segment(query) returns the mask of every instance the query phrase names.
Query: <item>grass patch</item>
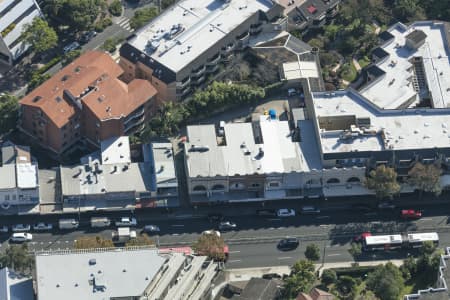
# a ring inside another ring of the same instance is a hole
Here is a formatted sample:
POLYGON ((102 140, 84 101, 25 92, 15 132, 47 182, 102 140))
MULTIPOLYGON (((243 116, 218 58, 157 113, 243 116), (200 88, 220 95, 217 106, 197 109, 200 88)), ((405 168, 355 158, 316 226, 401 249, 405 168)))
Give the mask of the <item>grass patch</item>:
POLYGON ((362 68, 363 68, 369 64, 370 64, 370 60, 366 57, 364 57, 360 59, 359 58, 358 62, 361 67, 362 68))
POLYGON ((347 81, 350 82, 354 81, 356 78, 358 73, 352 63, 344 63, 339 70, 339 75, 342 79, 347 81))

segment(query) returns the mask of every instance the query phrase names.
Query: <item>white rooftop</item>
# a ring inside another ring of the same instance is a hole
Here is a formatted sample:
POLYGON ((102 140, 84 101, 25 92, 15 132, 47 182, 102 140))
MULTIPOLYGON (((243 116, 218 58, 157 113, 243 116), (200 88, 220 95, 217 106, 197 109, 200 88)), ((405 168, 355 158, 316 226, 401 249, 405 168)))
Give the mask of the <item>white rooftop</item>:
POLYGON ((387 74, 360 90, 362 95, 381 108, 390 109, 396 109, 414 97, 413 103, 417 103, 419 96, 414 87, 412 80, 414 73, 413 64, 409 61, 414 57, 422 57, 424 67, 426 83, 433 99, 433 104, 435 108, 443 108, 450 107, 450 70, 448 42, 446 36, 446 29, 443 23, 434 23, 430 21, 416 22, 409 26, 398 23, 387 30, 394 36, 393 41, 388 42, 380 47, 389 54, 388 58, 376 65, 387 74), (410 49, 405 46, 405 37, 416 29, 424 32, 427 36, 424 44, 416 50, 410 49))
POLYGON ((279 173, 301 171, 307 166, 300 161, 300 149, 297 143, 292 142, 290 129, 287 121, 271 120, 266 116, 261 116, 260 129, 263 143, 256 144, 251 123, 235 123, 225 124, 224 129, 226 145, 218 145, 215 129, 214 125, 207 125, 187 126, 189 142, 186 142, 187 166, 190 177, 203 176, 228 176, 258 174, 279 173), (200 147, 204 147, 206 151, 194 151, 200 147))
POLYGON ((369 245, 396 243, 398 244, 402 243, 402 239, 401 235, 381 235, 377 236, 369 236, 365 238, 366 244, 369 245))
POLYGON ((38 173, 37 166, 33 164, 29 163, 18 163, 20 164, 16 164, 17 172, 17 187, 20 188, 27 189, 32 188, 36 188, 38 185, 38 173))
POLYGON ((153 154, 154 158, 155 167, 156 181, 158 187, 177 187, 177 180, 175 171, 174 158, 172 147, 172 143, 152 143, 153 154))
POLYGON ((129 41, 131 45, 145 53, 157 61, 175 72, 180 70, 236 28, 243 22, 258 11, 266 12, 274 5, 271 0, 183 0, 170 7, 162 14, 147 25, 136 32, 136 37, 129 41), (170 39, 170 33, 174 25, 178 26, 180 23, 182 28, 178 33, 175 28, 170 39), (156 51, 153 52, 149 46, 152 41, 154 41, 154 46, 158 45, 156 51))
POLYGON ((7 164, 0 167, 0 189, 9 189, 16 188, 16 181, 15 170, 16 166, 13 164, 7 164))
POLYGON ((290 80, 306 78, 318 78, 319 76, 317 65, 315 61, 303 61, 297 60, 299 61, 284 63, 282 67, 283 69, 284 77, 286 80, 290 80))
POLYGON ((129 140, 128 136, 122 136, 120 137, 116 137, 110 138, 101 142, 101 148, 102 164, 131 163, 130 152, 130 147, 129 140))
POLYGON ((367 99, 350 89, 345 91, 327 92, 321 92, 313 93, 313 100, 315 112, 319 123, 327 117, 332 124, 338 124, 337 120, 363 118, 370 118, 370 128, 366 128, 373 133, 357 134, 351 138, 345 140, 340 138, 345 130, 349 130, 350 126, 334 130, 320 129, 320 136, 323 153, 361 151, 377 151, 389 149, 399 149, 404 150, 408 149, 439 148, 449 147, 450 139, 450 109, 416 109, 394 110, 381 110, 373 106, 367 99))
POLYGON ((141 295, 163 265, 165 258, 159 255, 157 249, 139 249, 135 250, 115 249, 114 250, 84 251, 74 252, 46 253, 36 255, 36 278, 37 284, 38 298, 48 300, 78 300, 83 299, 100 300, 141 295))

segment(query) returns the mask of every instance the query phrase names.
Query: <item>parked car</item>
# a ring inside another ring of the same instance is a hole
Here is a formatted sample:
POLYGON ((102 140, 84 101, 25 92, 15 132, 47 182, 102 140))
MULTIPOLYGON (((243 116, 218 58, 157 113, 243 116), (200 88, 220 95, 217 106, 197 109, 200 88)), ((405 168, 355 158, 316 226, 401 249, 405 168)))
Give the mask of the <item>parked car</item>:
POLYGON ((122 217, 120 220, 115 222, 116 226, 136 226, 137 224, 137 222, 135 218, 126 217, 122 217))
POLYGON ((219 213, 209 213, 208 216, 209 221, 212 222, 219 222, 223 220, 223 215, 219 213))
POLYGON ((63 48, 64 54, 65 54, 72 51, 77 49, 80 48, 80 44, 79 43, 75 41, 76 42, 73 42, 67 45, 63 48))
POLYGON ((273 209, 260 209, 256 211, 256 214, 259 216, 277 216, 277 211, 273 209))
POLYGON ((357 243, 361 242, 367 237, 371 236, 372 234, 369 232, 365 232, 361 234, 354 237, 353 240, 353 241, 357 243))
POLYGON ((220 222, 218 227, 220 231, 233 230, 237 228, 237 227, 236 223, 228 221, 223 221, 225 222, 220 222))
POLYGON ((396 207, 392 202, 388 201, 389 202, 383 202, 378 204, 378 208, 381 209, 387 210, 391 209, 391 210, 396 208, 396 207))
POLYGON ((33 226, 33 230, 38 231, 49 231, 53 229, 53 228, 52 224, 48 224, 41 222, 38 223, 33 226))
POLYGON ((279 209, 277 212, 277 216, 280 217, 289 217, 294 216, 296 215, 294 210, 293 209, 289 209, 283 208, 284 209, 279 209))
POLYGON ((274 279, 280 279, 283 277, 279 274, 277 273, 266 273, 268 274, 263 274, 262 277, 264 279, 269 279, 267 280, 274 279))
POLYGON ((77 220, 73 219, 60 219, 58 223, 59 229, 64 230, 66 230, 75 229, 79 227, 79 223, 77 220))
POLYGON ((219 231, 215 230, 205 230, 207 231, 203 231, 202 234, 203 235, 216 235, 218 237, 222 236, 221 235, 221 233, 219 231))
POLYGON ((407 220, 416 220, 421 218, 422 216, 422 211, 418 210, 411 209, 407 209, 405 210, 401 210, 401 218, 407 220))
POLYGON ((17 224, 12 226, 12 231, 15 232, 19 232, 30 231, 31 227, 30 225, 26 224, 17 224))
POLYGON ((111 222, 109 218, 107 217, 92 217, 90 220, 91 227, 94 228, 100 228, 109 227, 111 224, 111 222))
POLYGON ((147 233, 160 232, 160 228, 158 226, 154 225, 145 225, 142 231, 147 233))
POLYGON ((32 239, 32 234, 23 232, 19 233, 15 233, 11 236, 10 241, 13 242, 24 242, 31 241, 32 239))
POLYGON ((314 206, 303 206, 301 209, 301 214, 320 214, 320 209, 314 206))
POLYGON ((85 43, 87 43, 93 38, 97 35, 97 32, 92 30, 93 31, 88 31, 83 33, 80 38, 80 42, 85 43))
POLYGON ((8 226, 4 225, 5 226, 0 226, 0 232, 3 233, 7 233, 9 230, 8 226))
POLYGON ((280 240, 280 241, 277 246, 278 249, 283 251, 292 250, 296 249, 299 245, 299 240, 296 238, 287 238, 280 240))

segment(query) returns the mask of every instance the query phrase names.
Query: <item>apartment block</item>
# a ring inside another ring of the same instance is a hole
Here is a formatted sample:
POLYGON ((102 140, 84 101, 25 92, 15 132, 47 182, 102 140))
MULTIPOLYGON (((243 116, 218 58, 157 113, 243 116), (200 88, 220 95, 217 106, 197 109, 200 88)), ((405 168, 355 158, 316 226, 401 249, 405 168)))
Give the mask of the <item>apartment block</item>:
POLYGON ((130 135, 143 129, 145 121, 152 113, 156 90, 148 81, 140 79, 133 80, 127 84, 120 79, 123 71, 108 54, 96 51, 89 51, 64 68, 47 81, 23 98, 20 102, 21 107, 20 130, 29 136, 41 146, 59 155, 69 149, 88 144, 98 147, 102 141, 115 136, 130 135))
POLYGON ((24 42, 21 36, 25 26, 31 23, 35 17, 43 17, 42 13, 36 1, 32 0, 2 0, 0 3, 0 61, 5 63, 11 65, 21 57, 30 46, 24 42))
POLYGON ((244 0, 183 0, 177 2, 148 24, 133 34, 121 48, 120 53, 121 57, 120 64, 125 71, 124 78, 129 81, 135 78, 141 78, 149 80, 158 91, 159 98, 163 100, 182 100, 188 97, 195 88, 202 86, 208 75, 217 73, 220 69, 220 63, 232 59, 235 50, 247 47, 250 38, 260 33, 267 26, 274 30, 282 31, 283 27, 275 22, 282 14, 284 8, 275 1, 267 0, 248 1, 244 0))
POLYGON ((289 30, 302 30, 306 31, 313 28, 319 28, 324 25, 326 21, 336 16, 341 0, 279 0, 280 4, 284 6, 285 10, 284 11, 285 15, 288 16, 289 30))

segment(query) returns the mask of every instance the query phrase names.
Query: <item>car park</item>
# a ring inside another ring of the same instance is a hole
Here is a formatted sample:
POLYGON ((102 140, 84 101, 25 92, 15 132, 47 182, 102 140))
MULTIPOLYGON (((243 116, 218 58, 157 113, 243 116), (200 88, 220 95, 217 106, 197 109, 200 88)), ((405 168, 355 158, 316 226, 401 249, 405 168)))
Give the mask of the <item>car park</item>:
POLYGON ((296 249, 299 245, 299 240, 296 238, 285 238, 280 241, 277 246, 278 249, 284 251, 292 250, 296 249))
POLYGON ((42 223, 44 222, 40 222, 34 225, 33 226, 33 230, 38 231, 49 231, 53 229, 53 228, 52 224, 42 223))
POLYGON ((160 228, 158 226, 154 225, 145 225, 142 231, 148 233, 160 232, 160 228))
POLYGON ((273 217, 277 216, 277 211, 273 209, 260 209, 256 211, 256 214, 259 216, 268 216, 273 217))
POLYGON ((387 202, 383 202, 378 204, 378 208, 384 210, 391 210, 396 208, 396 207, 392 202, 388 201, 387 202))
POLYGON ((7 233, 9 230, 8 226, 4 225, 5 226, 0 226, 0 233, 7 233))
POLYGON ((12 226, 12 231, 15 232, 19 232, 30 231, 31 227, 30 225, 26 224, 17 224, 12 226))
POLYGON ((220 222, 218 227, 220 231, 233 230, 237 228, 237 227, 236 223, 228 221, 222 221, 224 222, 220 222))
POLYGON ((296 215, 294 210, 292 209, 282 208, 284 209, 279 209, 277 212, 277 216, 280 217, 291 217, 296 215))
POLYGON ((77 42, 73 42, 69 44, 64 47, 63 50, 65 54, 72 51, 77 49, 80 48, 80 44, 77 42))
POLYGON ((19 233, 15 233, 11 236, 10 240, 11 242, 15 242, 19 243, 20 242, 24 242, 31 241, 32 239, 32 234, 23 232, 19 233))
POLYGON ((406 210, 401 210, 401 218, 405 220, 416 220, 421 218, 422 216, 422 211, 418 210, 410 209, 404 209, 406 210))
POLYGON ((301 209, 301 214, 320 214, 320 209, 314 206, 303 206, 301 209))
POLYGON ((126 217, 122 217, 121 219, 115 222, 116 226, 136 226, 137 224, 137 222, 135 218, 126 217))

